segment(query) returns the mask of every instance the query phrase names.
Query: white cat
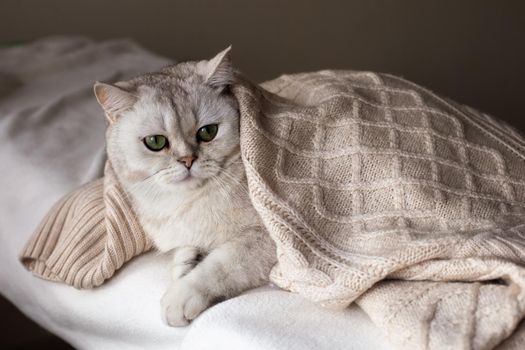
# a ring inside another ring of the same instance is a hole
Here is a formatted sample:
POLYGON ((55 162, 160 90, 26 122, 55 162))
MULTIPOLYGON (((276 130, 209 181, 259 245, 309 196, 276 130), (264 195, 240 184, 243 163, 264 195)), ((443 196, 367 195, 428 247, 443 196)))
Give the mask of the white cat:
POLYGON ((269 272, 276 260, 275 248, 249 199, 246 178, 240 154, 238 106, 228 87, 235 82, 235 73, 232 67, 229 47, 209 61, 179 63, 156 72, 112 85, 100 83, 94 85, 95 94, 109 121, 107 132, 107 154, 125 190, 130 196, 144 229, 161 252, 174 251, 171 285, 161 301, 164 319, 170 326, 183 326, 218 300, 233 297, 246 290, 267 283, 269 272))

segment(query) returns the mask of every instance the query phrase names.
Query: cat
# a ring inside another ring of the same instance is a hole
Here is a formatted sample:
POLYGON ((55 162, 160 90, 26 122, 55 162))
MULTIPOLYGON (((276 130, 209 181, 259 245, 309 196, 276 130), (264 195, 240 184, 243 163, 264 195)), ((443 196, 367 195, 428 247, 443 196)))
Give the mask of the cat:
POLYGON ((271 267, 276 263, 275 247, 250 201, 240 150, 238 103, 229 90, 238 75, 231 62, 230 47, 208 60, 180 63, 129 80, 111 84, 97 82, 94 87, 95 95, 109 122, 106 134, 108 156, 126 193, 130 196, 133 206, 146 233, 161 252, 174 251, 170 286, 161 301, 163 319, 169 326, 185 326, 215 302, 233 297, 248 289, 267 284, 271 267))

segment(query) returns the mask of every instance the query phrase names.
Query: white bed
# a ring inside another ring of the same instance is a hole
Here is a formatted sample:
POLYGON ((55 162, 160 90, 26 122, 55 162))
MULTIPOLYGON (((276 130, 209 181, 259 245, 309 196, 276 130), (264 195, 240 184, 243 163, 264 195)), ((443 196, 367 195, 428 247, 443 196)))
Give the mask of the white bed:
POLYGON ((104 159, 104 118, 92 95, 92 85, 95 80, 113 80, 155 69, 170 62, 166 59, 156 56, 125 40, 98 43, 82 38, 48 38, 23 46, 0 49, 0 292, 31 318, 78 349, 287 349, 390 349, 383 336, 360 309, 354 306, 339 312, 325 310, 295 295, 270 287, 260 288, 212 307, 186 328, 171 328, 163 324, 160 317, 159 301, 168 281, 167 257, 151 253, 140 257, 127 264, 106 284, 93 290, 77 290, 68 286, 37 279, 24 269, 18 260, 18 254, 40 220, 53 203, 64 194, 81 184, 101 176, 104 159))

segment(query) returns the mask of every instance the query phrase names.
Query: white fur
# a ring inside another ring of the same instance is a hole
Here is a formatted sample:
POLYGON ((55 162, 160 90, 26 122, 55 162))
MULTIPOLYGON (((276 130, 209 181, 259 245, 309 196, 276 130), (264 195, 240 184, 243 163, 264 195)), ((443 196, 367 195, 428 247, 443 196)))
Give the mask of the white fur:
POLYGON ((270 269, 276 260, 273 242, 263 228, 259 218, 249 199, 246 180, 239 147, 239 119, 236 102, 233 97, 224 93, 225 87, 233 81, 233 71, 229 65, 229 51, 224 51, 209 62, 185 63, 120 84, 128 88, 127 93, 137 98, 129 106, 122 106, 123 97, 106 94, 122 94, 121 88, 94 89, 107 95, 98 97, 105 110, 110 123, 107 133, 108 155, 125 189, 129 193, 135 209, 145 230, 160 251, 174 253, 171 284, 161 303, 164 318, 169 325, 178 326, 185 325, 217 300, 234 296, 247 289, 266 283, 270 269), (149 135, 164 135, 169 141, 169 147, 159 152, 153 152, 145 147, 142 140, 149 135), (197 142, 195 134, 201 126, 218 123, 218 133, 212 142, 197 142), (197 157, 190 169, 181 163, 180 158, 190 155, 197 157), (111 101, 116 101, 119 112, 115 114, 111 101), (201 71, 203 66, 212 68, 201 71))

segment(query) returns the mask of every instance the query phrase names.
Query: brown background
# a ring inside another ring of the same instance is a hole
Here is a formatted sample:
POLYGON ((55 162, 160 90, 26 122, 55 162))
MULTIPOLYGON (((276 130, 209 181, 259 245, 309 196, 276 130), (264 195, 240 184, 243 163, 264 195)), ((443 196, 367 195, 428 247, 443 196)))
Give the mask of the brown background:
POLYGON ((234 60, 241 69, 255 80, 269 79, 281 73, 332 68, 339 68, 388 72, 403 76, 459 101, 508 120, 525 129, 522 107, 525 91, 525 1, 443 0, 428 1, 414 0, 381 1, 237 0, 134 1, 112 0, 71 1, 67 0, 1 0, 0 5, 0 43, 17 42, 52 34, 86 35, 99 39, 118 37, 131 37, 153 51, 178 59, 205 58, 232 43, 234 48, 234 60))
MULTIPOLYGON (((208 57, 232 43, 235 64, 246 74, 259 82, 283 73, 332 68, 381 71, 400 75, 430 88, 439 93, 500 117, 525 130, 525 119, 522 102, 525 98, 525 1, 443 0, 352 1, 218 0, 153 1, 111 0, 72 1, 68 0, 0 0, 0 45, 18 43, 48 35, 84 35, 99 39, 129 37, 155 52, 181 60, 208 57)), ((23 349, 58 347, 46 334, 36 330, 10 306, 0 299, 0 348, 23 349)))

